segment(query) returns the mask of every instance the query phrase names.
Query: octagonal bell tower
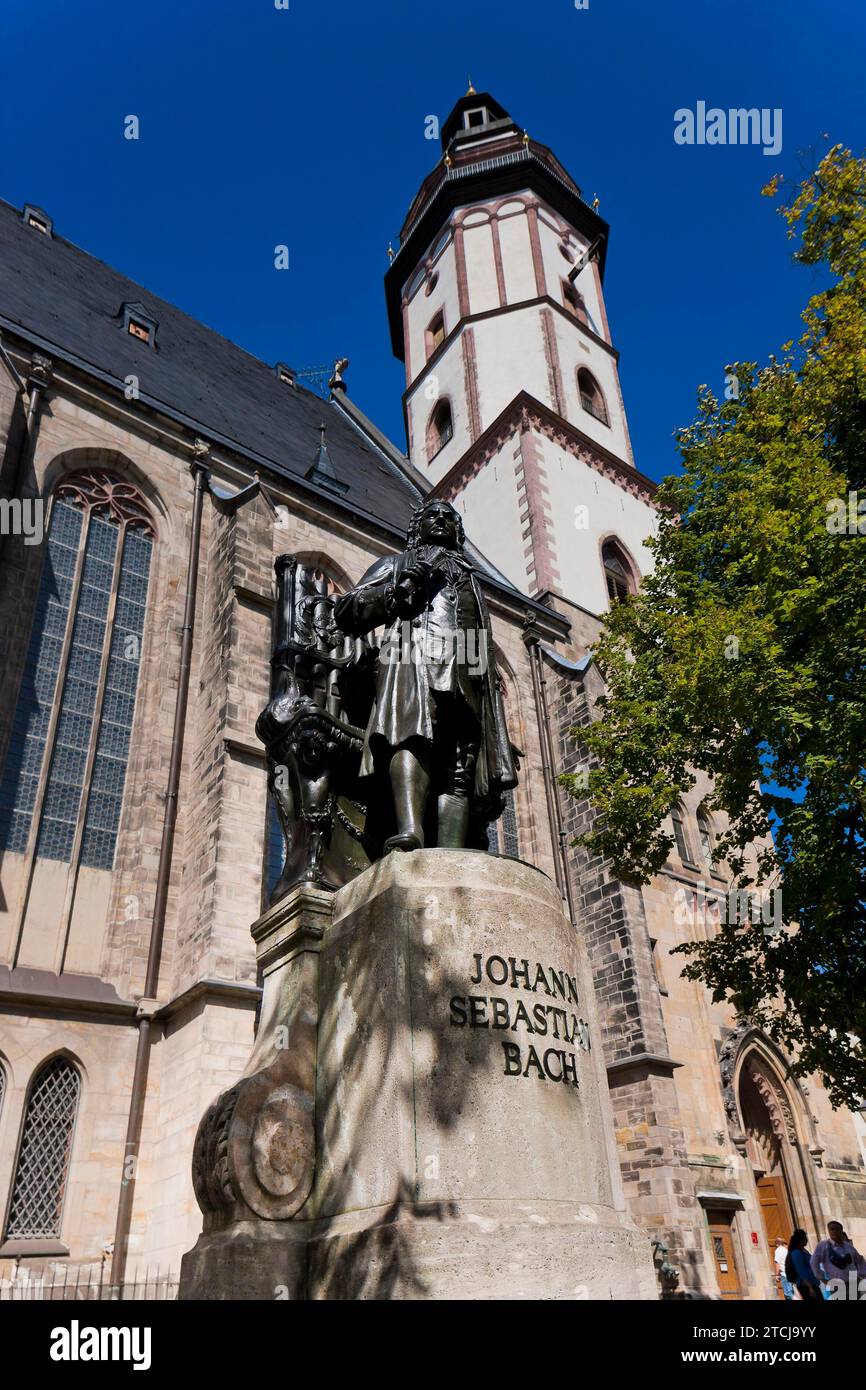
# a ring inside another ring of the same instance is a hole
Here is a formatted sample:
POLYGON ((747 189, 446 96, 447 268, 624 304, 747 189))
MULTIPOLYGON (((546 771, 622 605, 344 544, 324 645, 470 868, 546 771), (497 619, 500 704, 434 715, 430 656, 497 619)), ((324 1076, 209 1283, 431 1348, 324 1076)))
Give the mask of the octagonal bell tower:
POLYGON ((558 592, 599 613, 609 600, 597 556, 606 534, 620 534, 636 578, 650 566, 642 542, 650 530, 652 484, 634 469, 614 347, 604 306, 603 279, 609 228, 549 148, 530 138, 494 97, 468 89, 441 127, 442 156, 413 199, 385 283, 394 351, 406 367, 405 418, 410 458, 435 489, 462 509, 471 536, 514 583, 532 593, 558 592), (575 517, 587 514, 589 534, 575 543, 575 517))

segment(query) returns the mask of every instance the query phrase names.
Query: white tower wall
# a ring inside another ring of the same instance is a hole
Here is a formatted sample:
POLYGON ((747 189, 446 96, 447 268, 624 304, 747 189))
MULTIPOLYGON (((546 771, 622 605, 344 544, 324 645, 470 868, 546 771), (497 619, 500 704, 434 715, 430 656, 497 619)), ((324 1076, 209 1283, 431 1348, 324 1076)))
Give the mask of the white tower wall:
MULTIPOLYGON (((569 273, 589 247, 589 239, 533 188, 531 175, 527 186, 505 196, 468 201, 449 212, 402 284, 402 304, 407 383, 405 406, 410 455, 415 466, 464 513, 468 535, 515 585, 532 593, 551 591, 599 615, 609 603, 600 547, 614 537, 623 548, 634 581, 652 566, 644 541, 657 527, 651 484, 635 471, 614 349, 607 319, 597 255, 570 282, 569 273), (450 409, 450 439, 430 426, 445 417, 444 401, 450 409), (584 368, 592 379, 578 378, 584 368)), ((492 131, 478 146, 486 168, 537 155, 515 150, 515 136, 492 131)), ((573 214, 582 227, 593 226, 574 184, 573 214)), ((467 163, 468 144, 457 153, 467 163)))

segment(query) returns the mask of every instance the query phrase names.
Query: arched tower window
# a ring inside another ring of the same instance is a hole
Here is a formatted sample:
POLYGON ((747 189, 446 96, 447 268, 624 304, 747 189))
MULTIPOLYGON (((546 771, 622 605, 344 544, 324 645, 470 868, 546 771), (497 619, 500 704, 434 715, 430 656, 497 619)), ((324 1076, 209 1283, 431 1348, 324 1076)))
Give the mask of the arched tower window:
POLYGON ((438 401, 430 415, 426 433, 427 454, 428 462, 449 442, 453 435, 453 420, 450 402, 444 398, 438 401))
POLYGON ((634 591, 634 584, 632 570, 622 549, 614 539, 605 542, 602 547, 602 560, 608 597, 611 604, 621 601, 634 591))
POLYGON ((72 1062, 64 1056, 55 1056, 40 1069, 33 1080, 25 1113, 5 1235, 6 1239, 41 1239, 59 1236, 64 1198, 66 1193, 73 1134, 80 1092, 80 1076, 72 1062))
POLYGON ((582 408, 591 414, 602 423, 609 426, 609 417, 603 394, 596 380, 587 368, 580 367, 577 374, 578 388, 582 408))
POLYGON ((2 1118, 3 1103, 4 1101, 6 1085, 6 1073, 2 1061, 0 1061, 0 1118, 2 1118))
POLYGON ((429 324, 425 332, 425 346, 427 359, 433 355, 444 341, 446 335, 444 311, 440 311, 434 317, 429 324))
POLYGON ((561 283, 564 306, 581 324, 588 325, 588 316, 583 295, 566 279, 562 279, 561 283))
POLYGON ((148 509, 136 487, 95 468, 67 476, 58 486, 53 497, 44 561, 35 613, 0 791, 0 849, 102 870, 113 866, 138 681, 154 529, 148 509))

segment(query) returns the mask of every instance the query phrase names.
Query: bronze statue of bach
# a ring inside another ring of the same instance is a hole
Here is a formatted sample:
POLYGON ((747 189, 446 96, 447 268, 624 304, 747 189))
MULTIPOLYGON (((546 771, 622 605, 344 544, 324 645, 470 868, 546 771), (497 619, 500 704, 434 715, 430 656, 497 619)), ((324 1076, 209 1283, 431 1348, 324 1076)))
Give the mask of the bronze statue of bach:
POLYGON ((517 784, 516 751, 508 739, 498 675, 495 666, 489 614, 473 563, 465 552, 462 518, 450 504, 433 500, 416 509, 408 534, 405 552, 376 561, 356 587, 335 601, 333 620, 338 631, 356 638, 385 626, 379 654, 375 696, 365 734, 360 777, 387 777, 393 802, 394 832, 384 841, 384 851, 410 851, 426 846, 487 848, 487 824, 501 813, 503 793, 517 784))

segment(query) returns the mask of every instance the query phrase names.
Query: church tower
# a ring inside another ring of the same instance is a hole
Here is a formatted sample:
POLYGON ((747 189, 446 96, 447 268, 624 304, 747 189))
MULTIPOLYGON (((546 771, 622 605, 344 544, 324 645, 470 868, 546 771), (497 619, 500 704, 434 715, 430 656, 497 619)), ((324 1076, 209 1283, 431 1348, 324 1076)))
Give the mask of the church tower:
POLYGON ((405 417, 411 461, 441 495, 459 506, 472 539, 517 587, 532 594, 558 596, 596 616, 605 610, 618 584, 632 588, 651 563, 643 542, 654 526, 653 485, 634 468, 614 346, 604 304, 603 279, 609 228, 549 148, 531 139, 492 96, 469 87, 441 127, 442 156, 413 199, 385 282, 393 347, 406 366, 405 417))

